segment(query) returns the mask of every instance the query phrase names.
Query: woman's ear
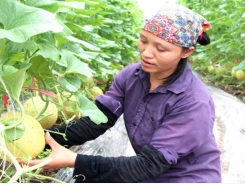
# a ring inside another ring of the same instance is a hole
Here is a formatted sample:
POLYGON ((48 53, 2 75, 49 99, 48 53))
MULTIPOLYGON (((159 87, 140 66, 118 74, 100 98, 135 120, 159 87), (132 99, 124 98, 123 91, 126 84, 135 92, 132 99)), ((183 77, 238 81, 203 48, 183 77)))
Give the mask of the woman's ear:
POLYGON ((191 47, 185 50, 184 51, 182 54, 182 58, 186 58, 190 56, 193 52, 195 49, 194 47, 191 47))

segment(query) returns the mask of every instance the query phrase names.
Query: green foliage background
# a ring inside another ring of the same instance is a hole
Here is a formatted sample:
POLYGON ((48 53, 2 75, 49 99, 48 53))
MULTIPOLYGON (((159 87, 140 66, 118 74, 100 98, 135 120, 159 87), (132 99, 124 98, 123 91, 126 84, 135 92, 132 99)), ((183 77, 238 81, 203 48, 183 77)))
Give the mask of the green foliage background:
POLYGON ((245 2, 242 0, 206 0, 178 0, 178 2, 202 15, 212 24, 212 28, 207 31, 212 43, 204 47, 197 44, 196 51, 194 55, 190 58, 190 62, 194 70, 202 74, 204 80, 211 83, 220 88, 232 94, 245 101, 245 85, 244 80, 240 81, 234 76, 232 76, 232 69, 245 72, 245 60, 244 62, 245 54, 245 48, 244 50, 245 42, 245 2))

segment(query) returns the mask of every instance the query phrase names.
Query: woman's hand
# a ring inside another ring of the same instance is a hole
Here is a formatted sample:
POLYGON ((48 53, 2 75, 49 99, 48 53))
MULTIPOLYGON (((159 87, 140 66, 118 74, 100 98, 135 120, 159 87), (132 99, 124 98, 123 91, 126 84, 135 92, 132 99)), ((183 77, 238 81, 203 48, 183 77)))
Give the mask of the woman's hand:
POLYGON ((23 164, 31 166, 36 165, 44 161, 46 161, 49 163, 43 166, 44 169, 57 169, 67 167, 74 167, 77 154, 68 149, 67 149, 60 145, 52 138, 48 132, 45 134, 46 144, 49 144, 52 150, 51 154, 47 157, 43 159, 37 160, 32 160, 28 162, 27 162, 20 160, 19 161, 20 164, 23 164))

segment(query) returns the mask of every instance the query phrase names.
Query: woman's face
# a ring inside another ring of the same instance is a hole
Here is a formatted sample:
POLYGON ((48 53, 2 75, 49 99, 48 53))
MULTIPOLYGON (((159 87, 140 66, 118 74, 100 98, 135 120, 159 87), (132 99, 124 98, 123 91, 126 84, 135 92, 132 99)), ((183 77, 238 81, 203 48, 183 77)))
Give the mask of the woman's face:
POLYGON ((185 58, 187 57, 193 52, 194 48, 191 48, 187 50, 185 50, 181 47, 172 44, 144 30, 141 30, 140 35, 138 42, 138 48, 140 53, 142 65, 143 70, 155 76, 160 79, 160 78, 164 78, 170 76, 175 70, 181 58, 185 58))

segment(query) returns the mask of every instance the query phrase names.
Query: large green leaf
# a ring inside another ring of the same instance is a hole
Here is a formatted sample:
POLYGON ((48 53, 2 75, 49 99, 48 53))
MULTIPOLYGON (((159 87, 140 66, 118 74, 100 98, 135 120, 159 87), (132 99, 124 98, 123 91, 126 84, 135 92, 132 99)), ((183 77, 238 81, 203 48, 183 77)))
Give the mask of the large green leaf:
POLYGON ((30 64, 29 63, 25 63, 22 68, 18 69, 15 70, 12 66, 1 66, 1 72, 0 70, 1 75, 0 77, 2 78, 0 84, 0 93, 4 94, 8 93, 13 99, 18 100, 21 92, 22 86, 25 80, 26 71, 30 66, 30 64))
POLYGON ((28 41, 21 43, 15 43, 11 41, 8 41, 6 45, 3 53, 1 57, 0 64, 2 64, 4 65, 6 61, 12 60, 19 61, 23 61, 25 58, 25 56, 22 56, 24 54, 25 55, 26 51, 31 52, 29 53, 33 52, 38 49, 37 44, 33 41, 28 41))
POLYGON ((5 29, 0 29, 0 39, 7 38, 15 42, 24 42, 33 36, 42 33, 49 31, 57 32, 61 32, 64 28, 55 20, 55 16, 56 15, 42 9, 27 6, 16 1, 12 0, 0 0, 0 23, 2 23, 5 29))
POLYGON ((79 106, 79 112, 81 112, 83 116, 89 116, 92 121, 97 124, 104 123, 106 123, 108 120, 106 116, 100 111, 96 105, 87 98, 84 96, 80 94, 78 94, 79 106))
POLYGON ((233 68, 236 72, 237 71, 241 70, 245 68, 245 60, 240 63, 240 64, 233 68))
POLYGON ((58 5, 63 8, 68 8, 81 9, 85 9, 85 3, 81 2, 67 2, 61 1, 63 2, 58 2, 58 5))
POLYGON ((63 45, 65 49, 69 51, 75 55, 81 58, 86 61, 89 60, 94 59, 100 54, 99 52, 95 52, 85 51, 85 50, 81 48, 79 44, 69 43, 63 45))
POLYGON ((72 36, 66 36, 66 37, 68 40, 73 42, 82 44, 82 45, 91 50, 99 51, 100 49, 100 48, 93 45, 85 41, 79 39, 72 36))
POLYGON ((35 56, 37 57, 33 57, 30 61, 31 65, 32 64, 28 71, 28 73, 29 73, 33 76, 38 80, 42 80, 44 79, 53 77, 53 75, 49 67, 49 63, 44 57, 40 56, 35 56))
POLYGON ((71 73, 77 73, 82 74, 88 77, 92 77, 94 75, 91 73, 95 72, 89 68, 87 64, 81 61, 70 52, 65 50, 63 50, 62 53, 62 57, 60 61, 56 63, 58 64, 66 67, 66 74, 71 73))
POLYGON ((56 47, 49 43, 39 43, 38 46, 40 50, 39 51, 39 52, 43 57, 53 59, 51 60, 56 61, 60 59, 60 53, 58 49, 56 47))
POLYGON ((51 12, 56 12, 59 7, 57 1, 53 0, 25 0, 26 5, 31 6, 32 6, 44 9, 51 12))
POLYGON ((67 77, 59 78, 58 81, 61 86, 65 89, 71 92, 75 92, 79 90, 81 86, 81 81, 75 76, 71 77, 67 77))

